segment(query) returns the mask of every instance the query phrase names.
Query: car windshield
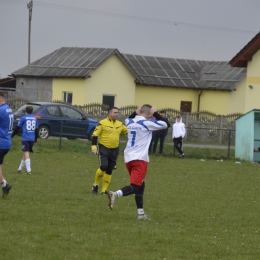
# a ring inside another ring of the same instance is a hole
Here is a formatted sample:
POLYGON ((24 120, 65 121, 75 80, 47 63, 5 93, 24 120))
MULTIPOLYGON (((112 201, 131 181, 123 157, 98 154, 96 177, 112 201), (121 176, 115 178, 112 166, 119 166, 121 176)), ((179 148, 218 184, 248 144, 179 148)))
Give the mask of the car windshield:
POLYGON ((28 106, 32 106, 33 108, 33 112, 32 112, 33 114, 41 108, 41 105, 37 104, 27 104, 18 109, 15 113, 20 114, 24 114, 25 112, 25 108, 28 106))

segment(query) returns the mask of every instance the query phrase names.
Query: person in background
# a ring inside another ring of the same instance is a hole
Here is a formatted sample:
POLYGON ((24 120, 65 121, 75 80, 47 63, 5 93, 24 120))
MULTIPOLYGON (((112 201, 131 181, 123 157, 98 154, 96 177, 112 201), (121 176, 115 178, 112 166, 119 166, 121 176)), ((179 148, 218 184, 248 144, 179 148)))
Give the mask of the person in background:
POLYGON ((21 117, 19 122, 14 131, 12 135, 12 137, 19 132, 20 128, 22 128, 22 146, 23 156, 20 164, 17 171, 20 174, 24 166, 26 166, 27 174, 31 174, 31 167, 30 152, 33 152, 32 147, 37 144, 38 130, 38 121, 32 114, 33 110, 33 106, 27 106, 25 109, 25 115, 21 117))
POLYGON ((92 138, 92 144, 91 148, 93 154, 100 156, 100 166, 97 170, 95 176, 95 180, 92 187, 92 194, 98 194, 99 184, 102 177, 103 177, 101 195, 107 195, 107 189, 111 181, 112 176, 112 172, 115 168, 117 159, 119 152, 119 144, 120 134, 127 134, 127 129, 125 125, 121 122, 117 120, 119 112, 117 107, 112 107, 108 109, 108 115, 106 119, 101 120, 94 130, 92 138))
POLYGON ((179 114, 176 118, 176 122, 173 125, 172 136, 174 144, 174 147, 178 150, 179 154, 179 158, 185 158, 185 155, 183 151, 183 139, 186 133, 185 126, 184 122, 183 124, 182 122, 182 118, 179 114))
POLYGON ((8 184, 3 175, 2 169, 2 165, 4 160, 5 155, 7 154, 11 147, 12 143, 11 139, 13 124, 13 115, 12 110, 5 102, 4 92, 0 91, 0 180, 2 188, 3 193, 2 197, 5 198, 9 193, 12 187, 10 184, 8 184))
POLYGON ((115 192, 111 191, 108 192, 108 200, 109 198, 108 206, 111 211, 114 207, 115 200, 123 196, 135 195, 135 200, 137 209, 138 219, 148 219, 147 215, 144 213, 143 204, 143 198, 145 187, 145 179, 148 166, 149 159, 148 150, 152 136, 152 132, 158 130, 167 129, 167 123, 163 120, 165 120, 160 114, 156 112, 156 108, 148 104, 146 104, 138 108, 128 119, 124 120, 128 130, 128 141, 126 147, 124 151, 124 160, 128 171, 130 176, 130 185, 126 186, 115 192), (153 115, 156 120, 149 120, 153 115))
POLYGON ((168 129, 170 126, 170 124, 167 117, 166 116, 166 111, 161 109, 160 114, 164 119, 167 124, 167 129, 159 130, 155 132, 154 139, 153 149, 153 153, 156 153, 156 149, 159 139, 160 141, 159 154, 161 154, 163 153, 163 149, 165 138, 166 137, 168 133, 168 129))

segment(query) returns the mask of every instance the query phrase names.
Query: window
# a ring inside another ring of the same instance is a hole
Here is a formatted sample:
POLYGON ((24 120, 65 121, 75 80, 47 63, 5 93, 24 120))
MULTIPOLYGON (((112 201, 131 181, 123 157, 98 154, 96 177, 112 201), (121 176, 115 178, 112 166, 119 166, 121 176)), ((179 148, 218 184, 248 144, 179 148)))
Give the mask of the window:
POLYGON ((181 101, 181 105, 180 110, 182 112, 187 112, 191 113, 192 106, 192 102, 188 101, 181 101))
POLYGON ((63 101, 68 103, 72 104, 72 99, 73 93, 71 92, 63 92, 63 101))
POLYGON ((50 115, 57 116, 59 116, 59 110, 58 106, 49 106, 47 107, 47 111, 48 111, 50 115))
POLYGON ((60 106, 60 108, 64 117, 66 117, 74 119, 82 120, 83 118, 81 114, 77 111, 72 108, 64 106, 60 106))
POLYGON ((103 95, 102 105, 103 104, 104 104, 110 107, 114 107, 115 105, 115 96, 111 95, 103 95))

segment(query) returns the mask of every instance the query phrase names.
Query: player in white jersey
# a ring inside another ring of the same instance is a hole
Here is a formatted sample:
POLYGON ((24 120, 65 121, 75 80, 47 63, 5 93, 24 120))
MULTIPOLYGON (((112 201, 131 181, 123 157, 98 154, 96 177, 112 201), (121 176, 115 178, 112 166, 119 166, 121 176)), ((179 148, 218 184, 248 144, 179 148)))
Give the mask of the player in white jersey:
POLYGON ((143 197, 145 186, 145 178, 148 166, 149 159, 148 152, 149 147, 152 136, 152 131, 166 129, 168 125, 160 114, 156 112, 156 108, 150 105, 146 104, 137 109, 130 117, 125 120, 126 125, 128 130, 128 141, 124 153, 124 160, 130 176, 130 185, 126 186, 115 192, 112 191, 108 192, 109 203, 108 204, 109 209, 112 210, 116 199, 120 197, 135 194, 135 200, 137 208, 138 219, 148 219, 147 215, 145 215, 143 207, 143 197), (149 119, 152 117, 156 118, 153 120, 149 119))

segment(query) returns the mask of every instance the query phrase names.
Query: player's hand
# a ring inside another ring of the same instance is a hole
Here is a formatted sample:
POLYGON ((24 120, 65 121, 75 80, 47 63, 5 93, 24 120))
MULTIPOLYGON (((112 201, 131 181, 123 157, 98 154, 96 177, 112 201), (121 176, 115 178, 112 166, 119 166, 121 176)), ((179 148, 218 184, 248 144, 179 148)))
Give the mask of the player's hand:
POLYGON ((157 110, 155 106, 154 106, 153 105, 150 111, 150 117, 152 117, 155 111, 156 113, 157 110))
POLYGON ((141 106, 139 106, 136 110, 136 114, 139 115, 140 115, 141 106))
POLYGON ((92 153, 96 155, 98 154, 98 150, 92 150, 92 153))

